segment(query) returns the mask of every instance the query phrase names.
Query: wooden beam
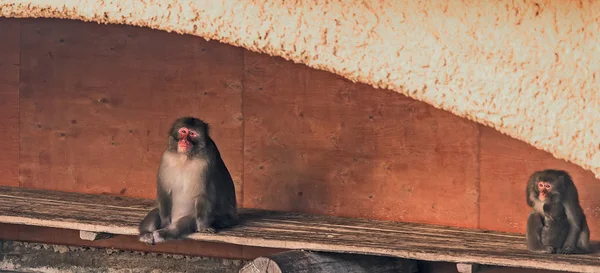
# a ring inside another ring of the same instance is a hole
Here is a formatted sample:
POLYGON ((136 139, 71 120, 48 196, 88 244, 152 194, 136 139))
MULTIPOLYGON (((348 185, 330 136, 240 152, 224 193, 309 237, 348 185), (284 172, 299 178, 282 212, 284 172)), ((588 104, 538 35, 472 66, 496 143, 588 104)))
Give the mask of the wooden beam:
POLYGON ((472 264, 471 264, 460 263, 456 264, 458 273, 481 273, 493 268, 494 268, 498 267, 493 265, 472 264))
POLYGON ((459 263, 455 266, 457 266, 457 271, 460 273, 476 273, 478 269, 479 264, 465 264, 459 263))
POLYGON ((80 238, 83 240, 93 241, 97 240, 106 239, 113 237, 114 235, 109 233, 99 232, 93 232, 80 230, 80 238))
MULTIPOLYGON (((204 233, 193 233, 188 239, 252 246, 297 250, 305 250, 387 256, 420 260, 470 264, 486 264, 500 266, 579 272, 600 272, 600 253, 596 252, 588 255, 546 255, 529 252, 526 247, 524 234, 518 234, 423 224, 383 221, 250 209, 239 209, 241 225, 214 234, 204 233)), ((8 187, 0 187, 0 223, 19 224, 125 235, 138 235, 137 227, 143 218, 156 204, 153 200, 104 195, 97 195, 8 187)))
POLYGON ((345 254, 339 253, 313 252, 296 250, 279 253, 268 257, 258 257, 244 266, 239 272, 242 273, 283 273, 302 272, 325 273, 347 272, 360 273, 385 273, 389 272, 408 273, 413 273, 418 272, 417 261, 390 257, 362 255, 345 254))

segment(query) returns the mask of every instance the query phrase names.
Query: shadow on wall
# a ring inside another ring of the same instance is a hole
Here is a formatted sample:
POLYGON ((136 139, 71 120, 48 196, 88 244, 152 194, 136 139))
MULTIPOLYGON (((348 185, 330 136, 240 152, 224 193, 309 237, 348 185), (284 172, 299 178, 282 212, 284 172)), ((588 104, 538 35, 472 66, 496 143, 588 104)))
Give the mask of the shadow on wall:
POLYGON ((477 125, 427 105, 386 90, 377 90, 362 84, 355 84, 331 74, 263 55, 245 52, 244 104, 245 130, 244 206, 249 207, 392 220, 427 222, 473 227, 477 226, 477 165, 476 158, 478 130, 477 125))

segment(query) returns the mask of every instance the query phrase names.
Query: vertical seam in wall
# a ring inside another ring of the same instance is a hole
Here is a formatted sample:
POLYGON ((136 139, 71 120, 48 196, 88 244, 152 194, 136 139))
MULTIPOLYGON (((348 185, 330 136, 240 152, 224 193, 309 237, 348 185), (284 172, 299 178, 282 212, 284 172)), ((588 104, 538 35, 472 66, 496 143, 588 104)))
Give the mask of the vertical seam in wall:
POLYGON ((21 171, 21 136, 21 111, 20 107, 21 103, 21 98, 20 94, 22 83, 21 73, 22 67, 22 56, 23 24, 21 20, 19 20, 18 25, 18 43, 17 48, 19 52, 18 55, 18 65, 17 76, 18 80, 17 97, 17 121, 18 129, 17 127, 18 136, 17 151, 18 149, 17 160, 17 172, 18 186, 22 188, 21 171))
MULTIPOLYGON (((246 50, 241 48, 242 67, 241 88, 241 95, 240 93, 241 100, 241 104, 242 126, 241 124, 242 134, 241 154, 242 160, 242 175, 241 188, 240 192, 241 194, 240 199, 240 203, 237 207, 244 207, 244 190, 246 182, 245 173, 245 131, 245 107, 244 96, 245 92, 246 72, 246 60, 245 62, 246 50)), ((246 246, 239 246, 240 252, 240 257, 246 258, 246 246)))
POLYGON ((244 208, 244 191, 246 179, 245 178, 245 107, 244 96, 245 92, 246 70, 246 64, 245 60, 246 50, 244 49, 240 49, 242 52, 241 56, 242 60, 241 95, 241 110, 242 122, 241 126, 242 132, 242 142, 241 146, 242 166, 242 176, 241 187, 240 194, 241 192, 240 201, 240 206, 244 208))
POLYGON ((481 223, 481 204, 480 200, 481 194, 481 174, 480 176, 481 170, 481 125, 477 123, 477 127, 476 138, 477 138, 475 151, 476 153, 476 167, 477 165, 475 180, 476 178, 477 196, 477 228, 481 228, 480 221, 481 223))

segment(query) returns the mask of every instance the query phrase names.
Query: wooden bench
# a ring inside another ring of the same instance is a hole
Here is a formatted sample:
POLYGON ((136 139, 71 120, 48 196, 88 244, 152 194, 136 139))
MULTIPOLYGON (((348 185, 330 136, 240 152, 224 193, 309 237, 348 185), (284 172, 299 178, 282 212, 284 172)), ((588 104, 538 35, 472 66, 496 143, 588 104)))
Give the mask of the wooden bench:
MULTIPOLYGON (((442 261, 463 264, 479 264, 557 270, 577 272, 600 272, 600 255, 596 253, 589 255, 538 255, 526 251, 524 235, 431 225, 311 215, 296 213, 267 211, 251 209, 240 209, 241 225, 215 234, 206 234, 198 233, 191 235, 188 239, 252 246, 268 247, 284 249, 294 249, 389 256, 428 261, 442 261)), ((93 239, 95 234, 137 235, 137 225, 149 210, 155 206, 153 200, 103 195, 95 195, 6 187, 0 187, 0 222, 7 223, 80 230, 82 235, 93 239)))

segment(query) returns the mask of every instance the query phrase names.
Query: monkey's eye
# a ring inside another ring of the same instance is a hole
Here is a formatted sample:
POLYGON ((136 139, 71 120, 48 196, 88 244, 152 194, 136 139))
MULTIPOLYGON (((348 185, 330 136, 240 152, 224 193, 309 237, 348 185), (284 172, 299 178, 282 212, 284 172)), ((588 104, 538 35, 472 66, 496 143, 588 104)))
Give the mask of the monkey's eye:
POLYGON ((189 134, 191 137, 196 137, 197 134, 193 131, 190 131, 189 134))
POLYGON ((186 129, 185 128, 181 128, 179 131, 180 134, 184 134, 184 135, 188 133, 186 129))
POLYGON ((544 186, 544 184, 542 183, 538 183, 538 187, 541 188, 545 187, 544 186))
POLYGON ((545 185, 546 190, 547 189, 550 189, 550 185, 546 184, 548 185, 545 185))

